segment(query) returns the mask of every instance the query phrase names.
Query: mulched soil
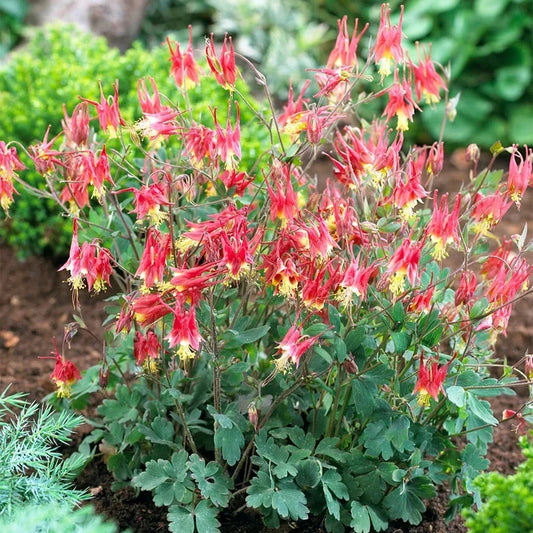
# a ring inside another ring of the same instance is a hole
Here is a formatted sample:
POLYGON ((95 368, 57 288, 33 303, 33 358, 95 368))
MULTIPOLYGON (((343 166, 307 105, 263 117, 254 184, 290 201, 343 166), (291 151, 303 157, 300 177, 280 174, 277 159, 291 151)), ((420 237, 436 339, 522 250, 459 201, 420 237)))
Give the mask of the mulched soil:
MULTIPOLYGON (((55 361, 37 358, 52 352, 54 335, 61 343, 64 324, 72 322, 72 305, 69 287, 65 282, 65 272, 57 272, 58 266, 41 258, 33 258, 19 263, 12 250, 0 244, 0 364, 0 391, 11 385, 10 392, 25 391, 31 400, 39 400, 55 389, 49 376, 55 361)), ((102 461, 96 460, 87 467, 78 480, 79 486, 89 488, 94 496, 92 502, 98 511, 114 519, 122 529, 129 527, 134 533, 167 531, 165 511, 154 506, 149 493, 135 494, 134 490, 124 490, 114 493, 111 489, 112 479, 102 461)), ((530 297, 522 300, 515 305, 507 337, 502 337, 497 344, 497 354, 511 363, 518 361, 533 345, 532 338, 533 308, 530 297)), ((435 499, 429 502, 422 524, 415 526, 395 523, 387 533, 464 533, 466 529, 459 517, 447 525, 442 518, 447 506, 447 492, 441 491, 435 499)), ((513 423, 504 423, 495 430, 494 441, 489 450, 490 468, 509 475, 523 458, 517 444, 517 435, 512 429, 513 423)), ((67 356, 80 368, 86 368, 99 362, 99 343, 88 334, 81 332, 73 340, 67 356)), ((248 532, 261 533, 266 531, 257 515, 247 510, 234 517, 232 511, 225 511, 221 517, 224 532, 244 533, 248 532)), ((533 228, 533 197, 527 195, 519 213, 514 206, 499 232, 507 235, 521 233, 525 221, 533 228)), ((84 320, 91 329, 98 331, 105 316, 103 299, 79 294, 84 320)), ((460 157, 456 158, 456 166, 450 165, 439 179, 440 189, 455 190, 467 174, 460 157)), ((493 401, 495 416, 500 417, 504 408, 517 408, 528 396, 528 388, 521 388, 516 397, 507 397, 493 401)), ((317 533, 323 530, 319 520, 304 525, 287 523, 279 532, 317 533)))

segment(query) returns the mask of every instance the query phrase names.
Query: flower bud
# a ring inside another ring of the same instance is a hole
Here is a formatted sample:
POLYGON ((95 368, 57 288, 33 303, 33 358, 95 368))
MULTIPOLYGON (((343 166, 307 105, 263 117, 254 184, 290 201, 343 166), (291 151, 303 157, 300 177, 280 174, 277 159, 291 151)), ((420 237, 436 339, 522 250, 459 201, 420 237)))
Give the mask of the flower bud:
POLYGON ((341 365, 344 370, 349 374, 357 374, 358 372, 358 368, 357 364, 356 364, 353 356, 350 356, 344 360, 341 365))
POLYGON ((106 388, 108 383, 110 372, 110 370, 107 364, 108 363, 103 363, 100 369, 99 374, 99 383, 100 387, 105 388, 106 388))
POLYGON ((258 412, 256 406, 254 402, 253 402, 249 404, 248 409, 248 417, 250 422, 253 426, 256 431, 259 429, 259 417, 258 412))
POLYGON ((467 162, 472 162, 475 164, 477 164, 480 158, 480 150, 477 144, 471 144, 467 147, 466 151, 465 158, 467 162))
POLYGON ((525 359, 525 372, 527 376, 530 380, 533 380, 533 354, 526 354, 525 359))

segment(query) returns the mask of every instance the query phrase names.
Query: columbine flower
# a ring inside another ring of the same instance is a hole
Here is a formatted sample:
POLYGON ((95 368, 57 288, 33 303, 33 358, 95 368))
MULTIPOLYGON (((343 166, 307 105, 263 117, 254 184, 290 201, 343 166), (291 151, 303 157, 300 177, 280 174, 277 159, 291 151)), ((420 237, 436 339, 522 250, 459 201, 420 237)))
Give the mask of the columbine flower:
POLYGON ((409 129, 408 121, 412 121, 416 104, 414 102, 410 85, 404 78, 400 83, 398 75, 398 70, 395 69, 394 82, 388 90, 389 100, 383 113, 389 121, 393 116, 397 116, 397 130, 404 131, 409 129))
POLYGON ((87 249, 87 243, 84 243, 85 246, 80 247, 78 239, 77 226, 77 219, 73 219, 73 230, 69 256, 67 262, 57 270, 67 270, 70 274, 68 280, 74 290, 77 290, 84 287, 84 278, 88 271, 92 267, 90 250, 87 249))
POLYGON ((521 199, 533 175, 532 173, 533 159, 533 150, 529 150, 525 146, 525 155, 523 158, 516 146, 514 145, 510 160, 507 185, 510 196, 513 202, 520 208, 521 199), (517 165, 517 158, 521 161, 517 165))
POLYGON ((469 306, 471 301, 473 298, 477 285, 477 280, 476 275, 473 271, 469 270, 464 270, 461 274, 459 285, 455 293, 455 297, 454 302, 456 307, 462 305, 469 306))
POLYGON ((6 213, 13 200, 13 193, 16 192, 13 185, 13 178, 17 175, 16 172, 26 168, 18 157, 17 152, 15 147, 9 147, 2 141, 0 141, 0 204, 6 213))
POLYGON ((62 152, 52 149, 52 147, 59 135, 48 141, 48 137, 51 127, 52 126, 48 126, 42 142, 38 144, 29 146, 29 150, 30 156, 38 173, 45 175, 55 170, 55 165, 66 166, 63 162, 56 157, 61 156, 62 152))
POLYGON ((304 83, 299 95, 296 101, 294 101, 292 83, 289 86, 288 98, 287 103, 283 109, 283 113, 278 118, 279 125, 282 131, 294 136, 301 132, 306 127, 299 121, 304 110, 304 104, 307 100, 304 97, 305 92, 311 83, 311 80, 306 80, 304 83))
POLYGON ((167 42, 171 57, 171 75, 174 77, 177 87, 187 89, 194 87, 199 81, 199 67, 194 59, 192 47, 192 26, 189 24, 189 40, 187 50, 182 54, 178 43, 175 43, 176 47, 174 50, 168 36, 167 38, 167 42))
POLYGON ((403 50, 401 42, 402 36, 403 4, 401 8, 398 26, 391 26, 389 4, 382 4, 381 9, 380 24, 376 38, 376 42, 374 48, 374 60, 379 66, 379 74, 383 78, 391 73, 394 62, 399 63, 403 62, 403 50))
POLYGON ((65 359, 58 349, 55 337, 54 339, 55 351, 53 351, 51 357, 39 357, 42 358, 55 358, 56 361, 54 369, 50 376, 58 388, 57 395, 60 399, 64 397, 69 398, 71 393, 71 389, 73 384, 82 377, 80 372, 76 366, 70 361, 65 359))
POLYGON ((104 247, 99 247, 92 270, 88 272, 86 277, 89 291, 93 288, 96 293, 106 289, 109 284, 110 286, 110 275, 112 274, 113 270, 111 266, 111 261, 112 257, 110 251, 104 247))
POLYGON ((474 205, 473 216, 476 221, 474 226, 474 230, 485 235, 489 233, 489 230, 499 222, 512 204, 508 199, 508 194, 503 193, 500 187, 495 194, 485 196, 478 192, 474 198, 474 205))
POLYGON ((439 102, 440 98, 440 88, 447 90, 444 82, 438 73, 436 72, 435 67, 431 59, 431 47, 428 54, 422 45, 424 59, 421 59, 419 42, 416 43, 419 65, 412 64, 412 69, 414 76, 415 91, 417 100, 420 101, 423 97, 427 104, 435 104, 439 102))
POLYGON ((68 149, 79 149, 87 146, 87 142, 89 134, 89 115, 87 102, 85 101, 75 106, 71 117, 69 117, 65 106, 63 103, 63 108, 64 118, 61 122, 63 129, 65 141, 65 147, 68 149))
POLYGON ((99 199, 101 198, 104 192, 104 183, 107 182, 114 185, 111 175, 110 170, 108 157, 106 151, 105 143, 100 153, 97 160, 95 155, 91 153, 93 157, 93 170, 90 182, 93 186, 93 196, 99 199))
POLYGON ((220 59, 217 57, 214 44, 213 34, 210 35, 210 40, 206 41, 206 58, 210 68, 219 84, 226 88, 230 89, 234 87, 237 76, 237 71, 232 40, 231 35, 229 38, 229 49, 227 45, 228 36, 225 33, 223 44, 221 50, 220 59))
POLYGON ((433 297, 435 290, 435 286, 431 280, 430 286, 425 289, 418 291, 414 292, 413 298, 409 304, 408 309, 411 312, 419 313, 424 312, 429 312, 432 306, 431 301, 433 297))
POLYGON ((505 409, 502 413, 502 421, 510 419, 516 419, 518 422, 514 429, 515 432, 525 433, 525 429, 526 421, 521 413, 510 409, 505 409))
POLYGON ((231 101, 228 107, 226 130, 222 129, 217 120, 216 111, 216 107, 213 111, 213 115, 216 129, 216 150, 220 158, 224 163, 226 169, 235 169, 238 161, 241 157, 240 130, 240 109, 238 103, 236 103, 236 116, 235 127, 233 130, 230 119, 231 101))
POLYGON ((411 222, 414 218, 414 207, 428 194, 421 184, 421 171, 418 163, 411 154, 408 160, 405 175, 405 181, 399 177, 396 181, 392 196, 392 201, 395 206, 400 209, 400 218, 406 222, 411 222))
POLYGON ((358 35, 357 32, 359 19, 355 19, 354 28, 350 39, 348 32, 347 23, 347 16, 345 15, 341 20, 337 20, 338 29, 338 33, 335 46, 329 56, 326 64, 327 68, 353 67, 357 65, 357 48, 359 41, 369 26, 368 22, 358 35))
POLYGON ((171 348, 179 345, 177 352, 180 361, 184 362, 195 357, 195 352, 199 349, 200 343, 203 340, 199 332, 196 319, 195 306, 190 306, 188 311, 178 300, 173 311, 174 315, 174 319, 171 331, 166 337, 169 342, 169 347, 171 348))
POLYGON ((354 295, 358 296, 363 302, 366 298, 368 285, 370 280, 377 273, 377 267, 374 263, 369 266, 364 266, 360 261, 358 255, 357 259, 352 259, 339 284, 340 289, 337 298, 345 307, 350 306, 354 295))
POLYGON ((84 101, 95 106, 97 113, 100 126, 103 131, 107 131, 110 127, 112 131, 112 136, 115 136, 119 126, 124 126, 125 122, 120 113, 118 102, 119 97, 118 92, 119 85, 118 80, 113 84, 114 91, 114 95, 107 98, 104 95, 101 83, 99 81, 100 93, 100 102, 84 99, 84 101))
POLYGON ((449 365, 451 364, 451 361, 439 367, 437 362, 432 362, 425 366, 423 356, 421 353, 420 358, 420 364, 419 368, 418 379, 415 385, 413 392, 419 394, 418 401, 419 405, 423 407, 429 406, 431 396, 434 400, 438 400, 439 392, 444 392, 443 383, 446 377, 449 365))
POLYGON ((153 373, 157 367, 156 361, 159 357, 161 347, 157 335, 151 329, 144 335, 139 331, 136 332, 134 339, 134 345, 133 345, 135 361, 138 366, 143 366, 147 372, 153 373))
MULTIPOLYGON (((129 331, 129 324, 131 320, 128 316, 133 313, 133 317, 137 323, 143 326, 149 326, 161 318, 172 312, 170 307, 163 301, 160 294, 145 294, 133 301, 131 305, 131 312, 128 310, 125 314, 123 320, 129 331)), ((117 323, 116 330, 120 332, 119 323, 122 317, 122 312, 117 323)))
POLYGON ((320 334, 313 337, 302 336, 302 330, 294 323, 289 329, 282 341, 278 344, 278 348, 282 355, 274 361, 277 371, 285 373, 287 372, 290 364, 294 364, 298 367, 301 358, 316 342, 320 335, 320 334))
POLYGON ((412 286, 416 284, 419 274, 418 270, 422 248, 424 244, 423 240, 419 242, 413 242, 406 238, 395 251, 389 261, 388 266, 385 272, 385 277, 388 281, 390 291, 396 296, 400 295, 404 290, 405 286, 405 279, 407 278, 412 286))
POLYGON ((299 210, 298 205, 297 196, 292 187, 290 166, 286 163, 274 161, 272 167, 270 176, 273 182, 272 186, 267 178, 265 181, 267 186, 270 202, 271 219, 275 220, 276 218, 280 219, 282 228, 285 228, 289 222, 292 222, 299 210))
POLYGON ((450 214, 448 210, 448 193, 444 194, 441 198, 440 205, 439 205, 437 196, 438 192, 436 189, 434 192, 432 217, 427 228, 427 233, 434 244, 432 255, 439 262, 448 255, 446 249, 447 245, 453 242, 459 243, 458 226, 458 219, 461 201, 461 194, 456 195, 454 206, 450 214))
POLYGON ((163 281, 164 272, 166 267, 166 261, 170 248, 170 239, 168 235, 162 235, 157 229, 150 228, 146 239, 145 246, 138 268, 135 274, 144 280, 144 286, 148 289, 163 281))

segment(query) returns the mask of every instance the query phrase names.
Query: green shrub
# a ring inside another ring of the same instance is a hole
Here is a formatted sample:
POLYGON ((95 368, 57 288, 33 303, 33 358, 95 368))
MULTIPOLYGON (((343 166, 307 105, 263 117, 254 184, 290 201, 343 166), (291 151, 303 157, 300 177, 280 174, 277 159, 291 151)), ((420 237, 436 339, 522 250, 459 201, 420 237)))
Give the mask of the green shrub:
POLYGON ((82 422, 82 418, 64 410, 57 415, 50 406, 40 409, 38 405, 25 402, 22 394, 7 395, 5 390, 0 396, 0 517, 7 520, 25 504, 38 505, 50 503, 61 503, 72 507, 90 496, 85 492, 72 488, 71 481, 83 466, 84 460, 78 453, 64 460, 59 452, 55 447, 56 443, 68 444, 72 431, 82 422), (18 414, 13 413, 12 408, 21 410, 18 414))
POLYGON ((74 510, 67 505, 55 503, 46 505, 27 505, 19 509, 9 518, 0 518, 0 530, 4 533, 52 533, 65 532, 88 533, 114 533, 118 531, 117 527, 113 523, 105 522, 101 516, 96 515, 93 506, 87 506, 74 510))
POLYGON ((474 484, 480 491, 483 504, 479 510, 468 509, 464 511, 467 526, 471 533, 533 533, 533 440, 523 436, 519 441, 526 459, 518 468, 514 475, 505 476, 497 472, 482 474, 475 479, 474 484))
MULTIPOLYGON (((169 52, 165 45, 148 52, 138 42, 122 57, 116 49, 108 48, 105 39, 86 35, 70 26, 60 25, 39 30, 25 49, 14 54, 9 62, 0 69, 0 139, 15 140, 27 146, 43 139, 47 127, 51 124, 50 139, 61 130, 61 108, 64 103, 69 114, 79 101, 79 96, 93 100, 100 99, 98 80, 102 83, 104 94, 112 94, 112 84, 118 78, 120 93, 120 110, 128 124, 141 117, 137 94, 137 80, 148 75, 154 78, 162 95, 183 109, 185 103, 169 74, 169 52)), ((7 220, 0 213, 0 238, 15 248, 22 257, 34 254, 41 254, 59 258, 67 255, 70 243, 71 222, 66 218, 57 217, 58 209, 54 201, 36 198, 23 192, 15 203, 7 220)), ((227 103, 227 94, 212 78, 204 77, 201 86, 189 91, 189 99, 198 115, 211 117, 210 108, 219 107, 219 119, 224 120, 227 103)), ((247 136, 254 140, 243 148, 243 161, 256 161, 262 142, 262 133, 247 136)), ((25 173, 25 180, 37 189, 44 186, 43 179, 33 168, 33 163, 26 157, 25 162, 30 170, 25 173)), ((240 114, 244 129, 258 129, 249 110, 243 107, 240 114)), ((249 90, 241 83, 238 88, 250 98, 249 90)))

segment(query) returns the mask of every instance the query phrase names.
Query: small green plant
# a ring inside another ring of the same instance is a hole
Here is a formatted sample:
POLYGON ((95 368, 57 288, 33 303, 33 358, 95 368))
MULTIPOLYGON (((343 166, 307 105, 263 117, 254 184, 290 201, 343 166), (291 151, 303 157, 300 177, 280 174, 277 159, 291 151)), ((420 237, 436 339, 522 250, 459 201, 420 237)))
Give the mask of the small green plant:
POLYGON ((71 506, 60 503, 54 503, 38 505, 34 503, 24 505, 8 516, 0 516, 0 532, 5 533, 54 533, 65 532, 88 533, 115 533, 119 530, 116 525, 106 521, 100 516, 96 514, 94 508, 89 505, 73 510, 71 506))
POLYGON ((533 533, 533 431, 528 438, 524 435, 520 437, 520 443, 526 460, 518 466, 515 474, 507 476, 494 472, 482 474, 474 480, 474 484, 479 490, 483 504, 476 509, 464 509, 463 514, 470 533, 533 533))
POLYGON ((86 492, 72 488, 71 481, 84 465, 85 459, 78 454, 65 459, 61 455, 55 446, 59 443, 68 444, 73 430, 83 422, 82 418, 67 411, 56 413, 51 406, 40 408, 36 403, 30 404, 23 400, 23 394, 7 395, 7 390, 0 395, 0 519, 8 520, 26 504, 37 505, 51 503, 61 503, 73 507, 89 497, 86 492), (13 409, 20 410, 14 413, 13 409))

